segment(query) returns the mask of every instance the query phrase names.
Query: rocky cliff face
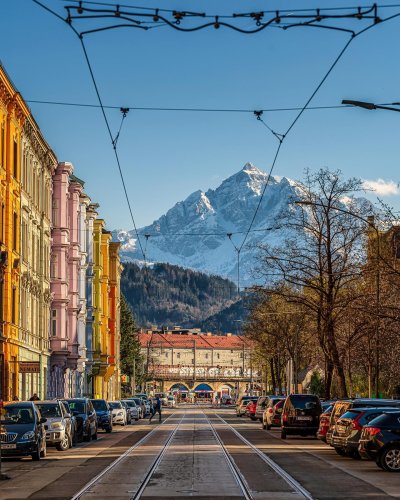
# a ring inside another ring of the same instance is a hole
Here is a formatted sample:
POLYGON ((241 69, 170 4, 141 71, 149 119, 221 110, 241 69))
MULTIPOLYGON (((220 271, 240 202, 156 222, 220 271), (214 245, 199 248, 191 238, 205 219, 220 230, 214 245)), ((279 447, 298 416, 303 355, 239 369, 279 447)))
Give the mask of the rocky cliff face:
MULTIPOLYGON (((248 162, 242 170, 225 180, 215 190, 197 191, 176 205, 149 226, 140 229, 143 247, 146 247, 146 260, 150 262, 166 262, 232 278, 235 282, 237 278, 237 253, 234 246, 240 247, 258 204, 267 179, 267 174, 248 162), (232 233, 230 240, 227 233, 232 233)), ((276 216, 279 212, 288 208, 289 200, 296 196, 296 183, 286 178, 271 177, 251 232, 240 254, 240 281, 243 286, 253 281, 252 272, 256 253, 255 246, 263 242, 278 243, 282 236, 282 229, 264 230, 268 228, 274 228, 276 216)), ((116 230, 113 237, 122 243, 122 259, 126 261, 142 260, 134 231, 116 230)))

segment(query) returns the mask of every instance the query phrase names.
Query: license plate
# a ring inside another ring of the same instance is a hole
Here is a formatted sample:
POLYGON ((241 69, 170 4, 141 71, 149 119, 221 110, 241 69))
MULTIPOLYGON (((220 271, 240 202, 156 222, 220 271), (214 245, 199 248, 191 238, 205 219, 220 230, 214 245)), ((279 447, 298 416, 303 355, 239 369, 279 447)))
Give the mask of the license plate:
POLYGON ((306 421, 311 421, 312 419, 312 417, 308 416, 299 416, 298 415, 297 420, 306 421))
POLYGON ((1 447, 3 449, 16 449, 16 444, 2 444, 1 447))

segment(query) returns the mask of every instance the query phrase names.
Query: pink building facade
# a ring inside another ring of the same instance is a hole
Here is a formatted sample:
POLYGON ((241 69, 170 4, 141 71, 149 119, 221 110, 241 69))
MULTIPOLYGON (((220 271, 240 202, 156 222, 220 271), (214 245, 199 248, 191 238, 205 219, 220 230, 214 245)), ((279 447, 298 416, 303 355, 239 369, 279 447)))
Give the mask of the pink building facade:
POLYGON ((80 199, 84 183, 72 175, 73 167, 71 163, 63 162, 58 164, 53 177, 53 196, 52 207, 53 215, 51 270, 51 289, 52 293, 50 335, 51 351, 48 387, 48 397, 52 398, 61 397, 75 397, 77 390, 77 370, 79 355, 79 346, 77 332, 77 317, 79 313, 79 272, 80 264, 79 221, 80 199))

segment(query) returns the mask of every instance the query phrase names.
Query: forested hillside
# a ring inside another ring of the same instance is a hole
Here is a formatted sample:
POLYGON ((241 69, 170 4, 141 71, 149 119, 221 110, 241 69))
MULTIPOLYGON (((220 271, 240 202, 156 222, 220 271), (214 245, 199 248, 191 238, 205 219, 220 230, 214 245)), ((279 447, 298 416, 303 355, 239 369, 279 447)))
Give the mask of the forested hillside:
POLYGON ((161 263, 146 268, 140 267, 133 263, 124 263, 124 269, 121 280, 121 289, 134 313, 137 325, 141 327, 160 326, 202 327, 214 331, 236 331, 238 323, 232 320, 241 319, 235 314, 243 308, 234 305, 237 301, 236 290, 234 283, 218 276, 213 276, 172 265, 161 263), (228 312, 229 322, 225 325, 224 311, 226 308, 228 312))

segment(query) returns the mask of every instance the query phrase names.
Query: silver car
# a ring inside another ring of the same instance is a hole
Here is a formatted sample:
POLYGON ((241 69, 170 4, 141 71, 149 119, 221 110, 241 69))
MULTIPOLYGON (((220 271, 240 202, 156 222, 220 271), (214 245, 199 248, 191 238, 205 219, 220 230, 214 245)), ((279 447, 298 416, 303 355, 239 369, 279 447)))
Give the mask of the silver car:
POLYGON ((112 416, 113 424, 118 424, 124 426, 126 425, 129 420, 127 415, 127 411, 123 404, 119 401, 109 401, 108 403, 112 410, 112 416))
POLYGON ((71 415, 66 412, 66 408, 61 401, 55 400, 51 401, 39 401, 34 404, 39 408, 41 416, 47 419, 45 424, 46 436, 46 446, 55 446, 60 451, 65 451, 71 447, 72 447, 72 435, 73 433, 71 415))
POLYGON ((120 401, 125 404, 127 406, 130 413, 131 421, 133 420, 138 421, 140 417, 140 411, 134 400, 126 399, 120 401))

